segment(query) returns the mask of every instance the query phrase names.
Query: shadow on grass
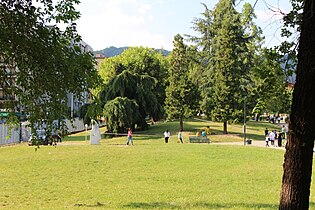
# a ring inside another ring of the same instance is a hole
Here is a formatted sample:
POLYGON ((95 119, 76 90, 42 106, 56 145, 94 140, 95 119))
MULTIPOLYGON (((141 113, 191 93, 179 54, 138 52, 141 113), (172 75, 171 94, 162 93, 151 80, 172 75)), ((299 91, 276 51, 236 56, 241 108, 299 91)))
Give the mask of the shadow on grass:
POLYGON ((123 208, 140 209, 153 209, 157 208, 166 209, 173 209, 192 208, 196 209, 200 208, 217 209, 222 209, 229 208, 227 209, 236 208, 259 209, 277 209, 278 205, 279 204, 259 204, 239 203, 224 203, 218 204, 214 203, 200 202, 188 204, 178 205, 175 203, 156 202, 148 203, 135 202, 124 205, 123 208))
POLYGON ((65 136, 62 140, 63 141, 85 141, 85 140, 89 141, 90 139, 90 135, 82 136, 84 135, 80 136, 75 136, 67 135, 69 136, 65 136))
POLYGON ((84 207, 91 207, 93 208, 98 207, 102 207, 106 205, 99 202, 95 203, 97 204, 76 204, 73 206, 84 207))

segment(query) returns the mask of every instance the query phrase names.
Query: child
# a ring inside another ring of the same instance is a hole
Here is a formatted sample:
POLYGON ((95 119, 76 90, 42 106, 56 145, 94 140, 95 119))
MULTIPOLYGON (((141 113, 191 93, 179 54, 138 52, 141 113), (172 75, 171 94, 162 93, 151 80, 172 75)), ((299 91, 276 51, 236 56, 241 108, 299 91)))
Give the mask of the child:
POLYGON ((178 139, 179 141, 177 142, 181 141, 179 142, 183 143, 182 136, 182 130, 180 130, 178 134, 178 139))
POLYGON ((132 146, 133 145, 132 136, 132 130, 133 129, 129 128, 127 138, 127 143, 125 144, 129 145, 129 142, 132 146))

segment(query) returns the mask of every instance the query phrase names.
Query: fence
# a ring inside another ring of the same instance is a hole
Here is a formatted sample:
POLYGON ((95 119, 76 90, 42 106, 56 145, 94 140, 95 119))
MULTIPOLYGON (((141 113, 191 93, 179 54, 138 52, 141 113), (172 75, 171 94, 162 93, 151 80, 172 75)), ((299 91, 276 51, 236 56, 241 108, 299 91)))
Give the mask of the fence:
MULTIPOLYGON (((11 129, 7 124, 0 124, 0 146, 2 145, 13 144, 23 142, 27 142, 29 139, 31 134, 30 129, 27 125, 27 123, 22 123, 21 126, 16 127, 11 129), (21 131, 21 136, 20 134, 21 131)), ((70 120, 66 120, 66 124, 70 133, 81 131, 85 131, 85 126, 82 120, 75 118, 72 124, 70 120)))
POLYGON ((28 141, 28 140, 30 136, 30 130, 27 126, 22 124, 21 127, 17 127, 11 128, 5 124, 0 124, 0 145, 4 145, 11 144, 19 143, 22 141, 28 141))

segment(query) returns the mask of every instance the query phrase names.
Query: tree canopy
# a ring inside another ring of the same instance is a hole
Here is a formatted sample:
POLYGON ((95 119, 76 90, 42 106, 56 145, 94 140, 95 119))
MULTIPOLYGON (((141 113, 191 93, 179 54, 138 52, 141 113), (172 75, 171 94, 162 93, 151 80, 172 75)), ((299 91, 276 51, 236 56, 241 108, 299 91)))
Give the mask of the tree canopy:
POLYGON ((77 34, 75 21, 80 17, 80 13, 75 10, 75 4, 79 4, 79 0, 60 1, 55 4, 50 0, 37 1, 35 5, 33 1, 14 1, 1 1, 0 6, 0 58, 2 69, 0 72, 1 79, 6 80, 8 79, 7 69, 15 69, 14 75, 16 80, 7 89, 12 91, 16 95, 17 103, 10 107, 5 107, 14 110, 18 110, 18 107, 22 107, 23 111, 29 115, 29 121, 32 125, 41 124, 44 119, 49 130, 53 129, 51 127, 53 120, 64 118, 70 118, 69 111, 67 104, 67 93, 73 93, 76 97, 81 98, 81 93, 93 87, 97 82, 97 73, 94 67, 94 59, 91 53, 84 51, 80 45, 81 41, 81 37, 77 34), (64 30, 60 29, 59 24, 63 23, 66 26, 64 30))
POLYGON ((192 82, 189 76, 189 68, 190 64, 188 47, 184 44, 182 35, 177 34, 174 38, 173 45, 174 43, 174 48, 170 56, 170 66, 168 74, 168 80, 169 84, 166 89, 166 95, 165 106, 166 112, 168 119, 179 119, 180 123, 180 130, 183 130, 183 121, 185 117, 190 117, 193 113, 196 114, 195 110, 198 104, 199 95, 198 91, 196 87, 192 82))
MULTIPOLYGON (((147 127, 146 119, 149 117, 154 121, 163 118, 163 106, 165 98, 166 74, 168 64, 165 57, 163 57, 161 53, 157 52, 154 49, 139 47, 130 48, 122 53, 121 55, 107 59, 101 64, 100 74, 104 81, 104 82, 101 88, 102 90, 99 97, 101 102, 101 107, 108 107, 106 103, 114 103, 110 101, 118 97, 126 98, 130 100, 134 100, 138 106, 133 106, 133 108, 137 108, 134 113, 139 113, 140 117, 135 117, 133 122, 139 127, 143 129, 147 127)), ((127 127, 115 126, 118 130, 122 130, 127 127)), ((128 127, 133 127, 136 125, 128 125, 128 127)), ((130 106, 127 102, 124 104, 130 106)), ((111 124, 116 122, 107 122, 111 124)))
POLYGON ((233 0, 220 0, 213 10, 209 10, 205 4, 205 11, 202 18, 196 18, 193 23, 193 28, 202 35, 199 37, 190 37, 191 40, 196 43, 200 51, 200 63, 203 69, 202 76, 200 76, 201 83, 200 88, 202 100, 201 105, 201 110, 213 120, 223 122, 224 126, 224 133, 227 133, 227 122, 236 122, 242 118, 243 114, 243 103, 246 97, 250 96, 248 87, 251 82, 250 72, 257 62, 256 56, 260 49, 262 40, 261 35, 261 31, 253 22, 254 14, 253 9, 250 4, 245 4, 242 13, 237 12, 233 0))

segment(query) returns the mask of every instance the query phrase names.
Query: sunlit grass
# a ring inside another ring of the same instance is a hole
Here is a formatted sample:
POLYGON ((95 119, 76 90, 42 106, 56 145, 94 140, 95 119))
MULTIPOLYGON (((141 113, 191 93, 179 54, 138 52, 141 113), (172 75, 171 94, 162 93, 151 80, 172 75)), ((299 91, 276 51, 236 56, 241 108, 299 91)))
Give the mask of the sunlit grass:
MULTIPOLYGON (((145 132, 135 133, 135 146, 125 146, 126 136, 109 139, 102 139, 100 145, 89 145, 89 141, 72 141, 64 142, 56 147, 48 146, 42 146, 35 153, 35 148, 23 144, 15 146, 0 148, 0 187, 0 208, 9 209, 149 209, 277 209, 281 186, 283 157, 284 151, 262 147, 240 146, 231 146, 211 144, 176 144, 176 122, 172 123, 158 123, 145 132), (170 144, 165 144, 162 137, 163 131, 166 127, 174 129, 170 144)), ((185 127, 193 129, 207 125, 194 122, 186 122, 185 127)), ((315 209, 314 189, 311 189, 311 209, 315 209)), ((255 131, 260 134, 262 127, 255 131)), ((75 134, 78 138, 83 135, 75 134)), ((238 128, 234 128, 236 133, 238 128)))

